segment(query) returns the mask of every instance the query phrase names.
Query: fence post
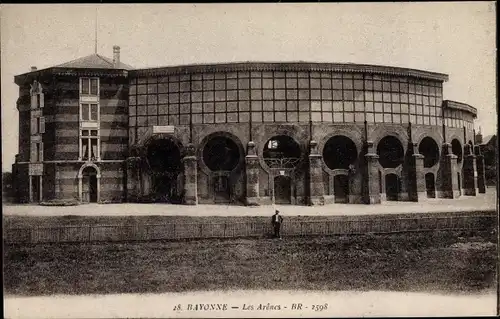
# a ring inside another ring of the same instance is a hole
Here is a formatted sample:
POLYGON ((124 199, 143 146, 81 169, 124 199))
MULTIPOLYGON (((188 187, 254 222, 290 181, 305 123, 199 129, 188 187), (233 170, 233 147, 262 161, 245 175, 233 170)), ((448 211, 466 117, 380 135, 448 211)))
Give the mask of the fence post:
POLYGON ((227 237, 226 236, 227 223, 224 223, 223 233, 223 237, 227 237))
POLYGON ((92 227, 91 229, 92 226, 89 225, 88 230, 88 242, 92 241, 91 240, 91 231, 92 227))
POLYGON ((202 238, 203 238, 202 234, 203 230, 202 232, 203 228, 203 224, 200 224, 199 227, 199 237, 202 238))
POLYGON ((303 232, 303 222, 300 222, 300 235, 303 236, 304 235, 303 232))
POLYGON ((62 240, 63 227, 61 227, 59 228, 58 241, 61 242, 62 240))

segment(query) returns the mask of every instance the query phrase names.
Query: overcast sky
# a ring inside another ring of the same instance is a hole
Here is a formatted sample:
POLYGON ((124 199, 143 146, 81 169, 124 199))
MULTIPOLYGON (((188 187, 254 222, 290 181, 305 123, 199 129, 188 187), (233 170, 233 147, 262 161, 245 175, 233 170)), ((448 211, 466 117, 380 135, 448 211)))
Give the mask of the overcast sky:
POLYGON ((345 62, 388 65, 421 69, 449 74, 450 79, 444 88, 444 98, 468 103, 478 109, 477 129, 480 125, 484 136, 496 133, 495 40, 495 6, 493 2, 455 3, 437 3, 263 4, 238 4, 72 5, 1 5, 1 97, 2 133, 2 169, 10 171, 17 150, 18 120, 16 105, 18 90, 13 81, 14 75, 28 72, 32 65, 41 69, 94 53, 94 32, 96 7, 98 7, 98 53, 112 58, 112 45, 121 45, 121 61, 137 68, 196 63, 247 61, 277 61, 345 62))

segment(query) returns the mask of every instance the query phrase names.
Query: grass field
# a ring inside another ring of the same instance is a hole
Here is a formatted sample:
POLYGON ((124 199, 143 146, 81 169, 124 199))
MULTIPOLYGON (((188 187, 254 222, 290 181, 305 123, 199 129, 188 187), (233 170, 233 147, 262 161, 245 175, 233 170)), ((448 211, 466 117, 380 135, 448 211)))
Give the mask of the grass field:
POLYGON ((494 289, 496 265, 496 235, 489 233, 438 232, 385 235, 375 235, 328 237, 289 238, 283 240, 255 239, 203 240, 178 242, 164 242, 42 245, 30 246, 8 245, 4 246, 4 288, 6 294, 19 295, 139 293, 179 292, 193 290, 265 289, 352 290, 432 291, 443 292, 474 292, 494 289))

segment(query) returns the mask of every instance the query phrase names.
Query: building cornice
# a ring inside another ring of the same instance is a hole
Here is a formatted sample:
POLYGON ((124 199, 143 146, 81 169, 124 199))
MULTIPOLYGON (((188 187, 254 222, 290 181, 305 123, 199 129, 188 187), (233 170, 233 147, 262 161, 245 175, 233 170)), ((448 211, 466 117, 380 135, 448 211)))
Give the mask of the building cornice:
POLYGON ((477 110, 476 108, 464 103, 450 100, 444 100, 443 103, 444 108, 454 109, 459 110, 465 111, 472 114, 475 117, 477 117, 477 110))
POLYGON ((44 69, 22 74, 20 75, 14 76, 14 81, 17 85, 21 86, 31 82, 41 77, 50 76, 64 76, 87 77, 127 77, 129 71, 122 69, 93 69, 71 68, 52 67, 50 68, 44 69))
POLYGON ((318 63, 300 62, 245 62, 241 63, 232 63, 187 65, 138 69, 129 71, 131 76, 156 76, 197 73, 250 71, 282 71, 303 72, 305 71, 351 73, 364 73, 380 75, 400 76, 431 80, 444 82, 448 80, 448 75, 446 74, 406 68, 386 66, 359 64, 318 63))

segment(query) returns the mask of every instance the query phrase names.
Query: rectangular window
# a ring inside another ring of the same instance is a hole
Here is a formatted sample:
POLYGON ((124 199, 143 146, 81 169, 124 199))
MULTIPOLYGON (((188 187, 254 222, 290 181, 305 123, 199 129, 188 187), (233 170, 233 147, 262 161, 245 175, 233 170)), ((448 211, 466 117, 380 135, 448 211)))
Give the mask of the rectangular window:
POLYGON ((81 104, 82 120, 87 121, 91 118, 89 118, 90 114, 90 105, 88 104, 81 104))
POLYGON ((35 162, 39 162, 40 161, 40 157, 41 153, 40 154, 41 148, 41 147, 40 143, 35 143, 35 156, 36 154, 35 158, 35 162))
POLYGON ((90 92, 90 79, 88 78, 83 78, 81 82, 81 94, 83 94, 88 95, 90 92))
POLYGON ((97 121, 98 119, 98 105, 96 104, 91 104, 90 107, 90 120, 93 121, 97 121))
POLYGON ((82 77, 81 82, 80 94, 85 95, 89 95, 98 96, 99 94, 99 78, 83 78, 82 77))
POLYGON ((96 104, 89 104, 83 103, 85 104, 81 104, 81 119, 84 121, 97 121, 98 119, 98 105, 96 104))
POLYGON ((90 78, 90 94, 93 95, 98 95, 98 80, 96 78, 92 78, 91 80, 90 78))
POLYGON ((40 133, 45 133, 45 118, 43 117, 37 117, 36 120, 36 125, 37 133, 42 134, 40 133))
POLYGON ((81 148, 80 152, 81 154, 82 160, 97 160, 100 158, 99 151, 99 146, 98 148, 99 141, 98 130, 81 130, 81 148))

